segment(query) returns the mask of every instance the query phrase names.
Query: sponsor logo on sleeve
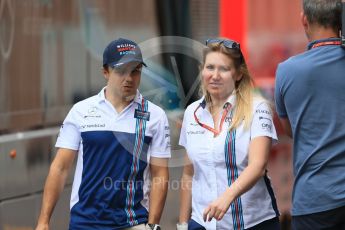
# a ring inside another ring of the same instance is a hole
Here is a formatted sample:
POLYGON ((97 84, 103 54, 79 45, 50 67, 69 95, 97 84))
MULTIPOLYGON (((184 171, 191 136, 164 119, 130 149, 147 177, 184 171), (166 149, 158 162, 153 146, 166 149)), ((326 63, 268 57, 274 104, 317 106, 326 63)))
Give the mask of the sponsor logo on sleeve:
POLYGON ((272 125, 271 124, 263 123, 261 125, 264 130, 271 132, 272 130, 272 125))
POLYGON ((165 126, 164 131, 165 129, 165 138, 170 138, 170 130, 169 126, 165 126))
POLYGON ((261 121, 262 120, 269 120, 267 121, 271 122, 273 121, 269 118, 259 116, 259 120, 261 121))
POLYGON ((259 114, 264 114, 271 115, 271 112, 268 110, 261 109, 257 109, 255 112, 259 114))
POLYGON ((262 129, 266 131, 272 132, 272 120, 270 118, 259 116, 259 120, 261 124, 262 129))

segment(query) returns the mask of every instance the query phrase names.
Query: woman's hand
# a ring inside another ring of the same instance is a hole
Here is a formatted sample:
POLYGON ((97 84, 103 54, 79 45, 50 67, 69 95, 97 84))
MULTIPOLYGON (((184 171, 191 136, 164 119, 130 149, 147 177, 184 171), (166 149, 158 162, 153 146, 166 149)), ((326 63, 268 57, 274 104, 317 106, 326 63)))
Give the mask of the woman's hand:
POLYGON ((35 230, 49 230, 49 225, 47 224, 38 224, 35 230))
POLYGON ((229 195, 229 187, 224 193, 210 204, 209 205, 204 211, 203 216, 204 221, 211 221, 213 217, 214 218, 219 221, 220 220, 222 219, 229 208, 231 203, 233 200, 231 197, 230 193, 229 195))

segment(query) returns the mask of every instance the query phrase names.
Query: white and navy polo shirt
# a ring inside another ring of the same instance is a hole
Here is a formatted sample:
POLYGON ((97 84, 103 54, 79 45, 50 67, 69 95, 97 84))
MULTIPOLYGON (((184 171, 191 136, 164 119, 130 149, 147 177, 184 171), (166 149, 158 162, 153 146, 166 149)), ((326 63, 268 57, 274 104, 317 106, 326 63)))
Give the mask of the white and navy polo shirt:
POLYGON ((99 94, 75 104, 65 119, 55 147, 78 150, 78 158, 75 172, 70 204, 71 212, 70 229, 119 229, 147 222, 148 216, 150 173, 148 165, 151 157, 164 158, 170 158, 170 132, 166 114, 161 108, 146 100, 138 91, 135 98, 121 113, 117 112, 110 102, 106 100, 103 89, 99 94))
MULTIPOLYGON (((192 181, 192 219, 209 230, 222 229, 242 229, 249 228, 263 221, 279 216, 275 198, 267 174, 263 177, 247 192, 234 201, 221 221, 217 221, 213 218, 211 222, 203 222, 203 212, 206 207, 224 193, 226 189, 241 173, 248 166, 248 158, 249 144, 254 137, 266 136, 277 140, 276 133, 272 118, 272 114, 266 102, 262 99, 254 99, 253 104, 253 117, 251 125, 248 130, 244 130, 244 124, 232 132, 229 132, 236 95, 231 95, 227 102, 231 104, 232 108, 226 116, 221 133, 215 137, 211 131, 200 126, 196 121, 194 117, 194 112, 201 103, 205 103, 203 98, 195 102, 188 106, 185 112, 181 132, 179 144, 185 147, 194 168, 194 173, 192 181)), ((203 124, 214 127, 212 116, 206 106, 200 106, 196 113, 198 120, 203 124)))

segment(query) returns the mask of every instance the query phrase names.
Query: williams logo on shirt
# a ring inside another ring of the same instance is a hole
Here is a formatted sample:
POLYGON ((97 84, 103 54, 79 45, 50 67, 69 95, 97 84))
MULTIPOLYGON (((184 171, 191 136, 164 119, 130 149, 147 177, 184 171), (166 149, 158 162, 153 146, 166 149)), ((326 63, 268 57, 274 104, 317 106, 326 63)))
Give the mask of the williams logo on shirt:
POLYGON ((96 118, 100 118, 101 116, 99 115, 96 107, 92 107, 88 109, 88 111, 87 115, 84 116, 84 118, 92 117, 96 118))

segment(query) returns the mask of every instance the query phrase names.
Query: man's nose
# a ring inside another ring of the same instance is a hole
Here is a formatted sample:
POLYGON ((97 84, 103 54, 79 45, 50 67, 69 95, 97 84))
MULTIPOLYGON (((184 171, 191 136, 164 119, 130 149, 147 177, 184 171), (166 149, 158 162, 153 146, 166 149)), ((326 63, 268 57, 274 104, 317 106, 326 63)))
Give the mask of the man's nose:
POLYGON ((122 77, 127 81, 132 81, 132 78, 131 71, 126 71, 124 72, 122 77))

